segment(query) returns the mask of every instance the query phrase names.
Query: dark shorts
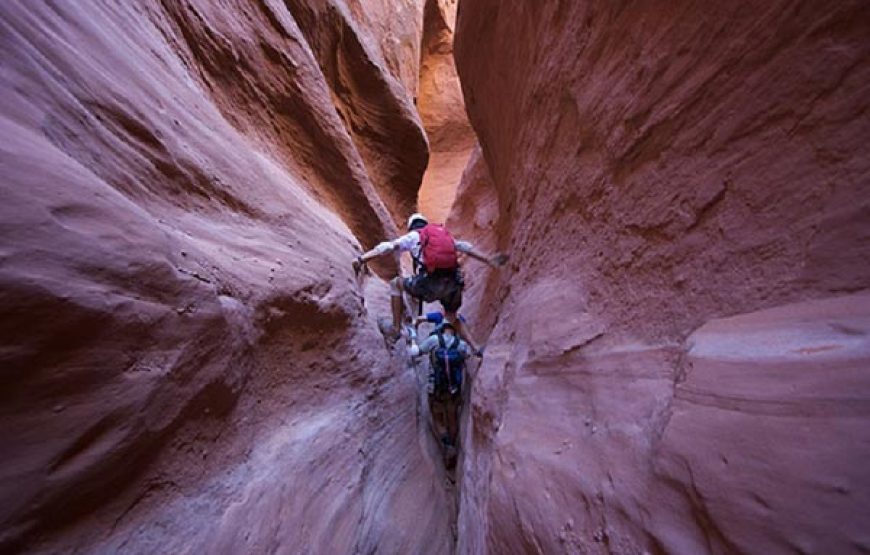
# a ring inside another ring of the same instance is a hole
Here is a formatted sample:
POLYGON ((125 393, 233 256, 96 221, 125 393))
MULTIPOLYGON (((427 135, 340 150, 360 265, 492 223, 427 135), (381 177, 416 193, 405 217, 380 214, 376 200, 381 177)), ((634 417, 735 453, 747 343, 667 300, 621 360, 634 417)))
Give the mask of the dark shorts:
POLYGON ((458 312, 462 302, 462 292, 464 284, 461 273, 457 271, 437 271, 432 274, 420 274, 409 278, 405 278, 403 284, 404 289, 412 296, 427 302, 439 301, 446 312, 458 312))

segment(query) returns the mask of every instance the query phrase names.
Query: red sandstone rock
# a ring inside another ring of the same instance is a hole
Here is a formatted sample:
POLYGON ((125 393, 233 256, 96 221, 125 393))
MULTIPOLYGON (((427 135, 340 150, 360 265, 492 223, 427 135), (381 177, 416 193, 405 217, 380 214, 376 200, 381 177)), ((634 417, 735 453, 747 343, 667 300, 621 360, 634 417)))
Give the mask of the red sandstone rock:
POLYGON ((419 188, 419 208, 431 221, 440 222, 446 221, 464 169, 468 164, 470 155, 475 143, 474 134, 467 119, 461 90, 453 59, 453 31, 456 13, 456 0, 428 0, 426 4, 418 106, 420 114, 430 141, 430 156, 429 163, 419 188))
POLYGON ((866 465, 868 381, 867 321, 870 303, 862 291, 870 287, 870 159, 866 152, 870 73, 870 19, 860 1, 834 5, 657 3, 561 2, 512 3, 483 0, 460 5, 455 53, 470 119, 477 133, 492 179, 499 208, 499 243, 512 251, 510 270, 486 294, 501 301, 469 407, 475 422, 465 432, 458 552, 679 553, 785 552, 858 553, 870 546, 860 515, 867 513, 870 478, 866 465))
MULTIPOLYGON (((490 253, 498 251, 498 230, 496 226, 499 221, 499 201, 480 147, 477 144, 471 153, 453 203, 447 225, 457 236, 473 240, 476 247, 483 252, 490 253)), ((500 270, 495 271, 473 260, 463 264, 466 285, 462 312, 468 319, 474 332, 488 334, 491 330, 500 307, 502 298, 499 294, 502 290, 501 286, 506 274, 500 270)))
MULTIPOLYGON (((687 373, 677 386, 655 469, 665 480, 689 485, 687 496, 699 518, 708 523, 707 535, 720 550, 751 552, 816 552, 847 553, 870 548, 870 536, 865 517, 870 501, 866 460, 870 454, 870 442, 865 441, 870 385, 866 377, 870 353, 870 297, 867 293, 793 304, 709 322, 688 337, 687 373)), ((671 530, 683 528, 666 517, 658 521, 671 530)), ((661 543, 685 542, 685 538, 666 534, 661 543)))
POLYGON ((868 20, 858 1, 830 6, 746 5, 479 2, 462 4, 457 52, 468 108, 483 147, 471 155, 448 225, 483 248, 511 250, 510 268, 490 273, 469 265, 465 312, 489 345, 464 414, 458 508, 415 400, 425 367, 408 368, 385 350, 373 318, 387 311, 386 286, 378 279, 355 280, 347 263, 359 250, 397 232, 392 221, 411 209, 427 155, 423 121, 435 152, 428 181, 449 188, 472 147, 448 57, 453 1, 420 1, 235 1, 105 6, 5 2, 0 8, 2 44, 0 274, 2 401, 0 416, 0 549, 39 552, 342 552, 429 553, 459 553, 863 552, 870 546, 862 519, 868 505, 867 400, 870 320, 867 186, 868 20))
POLYGON ((417 69, 421 36, 419 2, 404 2, 381 0, 364 5, 358 1, 348 3, 355 9, 350 9, 344 1, 314 2, 307 0, 291 0, 285 3, 318 60, 323 76, 330 89, 335 107, 361 155, 374 185, 396 221, 402 221, 415 209, 417 189, 428 159, 428 144, 413 102, 414 89, 409 89, 408 69, 417 69), (375 28, 386 44, 375 43, 373 35, 363 32, 375 28), (393 72, 388 71, 385 57, 392 61, 393 72), (397 34, 391 27, 402 29, 397 34))
POLYGON ((341 3, 332 6, 345 17, 341 44, 334 51, 354 74, 378 86, 335 93, 299 23, 282 3, 238 1, 109 6, 4 2, 0 8, 4 60, 0 88, 0 172, 0 276, 2 399, 0 418, 0 551, 153 553, 311 551, 448 552, 451 544, 452 501, 414 418, 414 379, 391 361, 371 317, 386 310, 386 288, 371 286, 364 296, 348 265, 355 253, 396 232, 374 178, 385 168, 407 189, 395 198, 411 205, 425 160, 425 141, 413 111, 407 75, 418 70, 399 45, 393 53, 366 32, 400 28, 419 44, 420 23, 379 20, 401 3, 385 1, 356 24, 341 3), (374 140, 384 160, 372 160, 354 134, 395 125, 413 137, 413 145, 374 140), (336 93, 364 111, 351 133, 332 102, 336 93))

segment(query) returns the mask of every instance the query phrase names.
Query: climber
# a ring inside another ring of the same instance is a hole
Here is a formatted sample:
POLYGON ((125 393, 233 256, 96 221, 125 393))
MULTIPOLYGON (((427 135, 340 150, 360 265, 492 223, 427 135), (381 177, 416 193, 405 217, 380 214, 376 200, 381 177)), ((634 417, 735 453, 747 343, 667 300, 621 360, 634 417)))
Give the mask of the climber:
POLYGON ((451 469, 455 462, 458 433, 458 422, 461 405, 461 394, 466 360, 472 351, 468 344, 457 335, 457 331, 448 320, 437 325, 426 340, 418 345, 416 334, 411 327, 409 338, 410 342, 409 355, 415 357, 428 353, 430 360, 430 371, 427 382, 427 391, 433 422, 443 427, 444 431, 439 434, 443 447, 446 465, 451 469))
POLYGON ((406 234, 392 241, 386 241, 360 256, 352 264, 357 273, 370 260, 395 251, 410 252, 414 263, 415 273, 413 277, 404 278, 400 275, 391 280, 392 328, 385 334, 392 340, 399 338, 403 309, 402 295, 403 291, 420 300, 426 302, 441 301, 447 321, 452 323, 461 337, 467 342, 475 354, 482 355, 466 326, 456 316, 462 301, 463 279, 458 263, 457 253, 463 253, 495 268, 503 266, 508 258, 506 254, 496 254, 489 257, 475 250, 469 242, 455 241, 444 225, 430 224, 422 214, 414 213, 408 218, 406 234))
POLYGON ((449 322, 440 321, 422 344, 417 344, 417 333, 414 329, 409 330, 409 345, 408 353, 412 358, 429 353, 431 366, 428 382, 427 392, 432 395, 436 385, 447 387, 451 395, 458 395, 462 382, 462 375, 465 359, 473 353, 473 349, 464 341, 456 335, 456 330, 453 324, 449 322), (449 366, 452 372, 444 374, 449 366))

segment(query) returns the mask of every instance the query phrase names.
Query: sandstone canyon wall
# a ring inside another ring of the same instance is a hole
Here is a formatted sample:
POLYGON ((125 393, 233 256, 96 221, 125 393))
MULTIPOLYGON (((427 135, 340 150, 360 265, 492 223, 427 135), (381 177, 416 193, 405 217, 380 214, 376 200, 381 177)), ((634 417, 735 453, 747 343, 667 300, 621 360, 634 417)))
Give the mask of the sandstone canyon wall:
POLYGON ((474 133, 467 118, 461 89, 453 58, 453 43, 457 0, 429 0, 425 5, 418 105, 419 112, 430 143, 430 159, 418 193, 419 208, 431 221, 443 223, 447 220, 463 171, 468 163, 471 152, 476 143, 474 133))
POLYGON ((870 158, 865 147, 870 136, 870 18, 865 3, 757 2, 508 2, 482 0, 459 4, 455 53, 469 117, 483 149, 466 170, 452 216, 463 231, 480 232, 493 220, 497 233, 486 238, 512 253, 511 267, 472 286, 472 315, 480 334, 489 333, 487 355, 477 375, 463 438, 458 552, 465 553, 864 553, 870 550, 870 466, 870 158))
MULTIPOLYGON (((0 404, 0 551, 126 553, 450 552, 453 502, 417 425, 415 376, 390 358, 371 316, 386 309, 386 288, 376 279, 357 282, 348 263, 359 251, 396 232, 393 217, 412 208, 427 156, 427 142, 415 106, 424 3, 407 0, 329 2, 232 0, 228 2, 3 2, 0 6, 0 43, 2 47, 0 273, 2 400, 0 404)), ((387 262, 378 270, 387 275, 396 265, 387 262)))
POLYGON ((663 3, 465 1, 441 0, 198 0, 151 2, 0 2, 0 191, 0 376, 0 553, 867 553, 870 455, 870 289, 869 18, 862 3, 663 3), (440 217, 464 166, 449 226, 485 250, 507 250, 512 262, 499 272, 468 266, 465 313, 488 344, 485 360, 472 363, 456 489, 450 484, 426 428, 420 371, 386 348, 373 320, 388 310, 385 284, 397 261, 384 260, 370 277, 354 277, 348 262, 360 251, 395 233, 418 199, 440 217), (451 57, 454 16, 462 96, 451 57))

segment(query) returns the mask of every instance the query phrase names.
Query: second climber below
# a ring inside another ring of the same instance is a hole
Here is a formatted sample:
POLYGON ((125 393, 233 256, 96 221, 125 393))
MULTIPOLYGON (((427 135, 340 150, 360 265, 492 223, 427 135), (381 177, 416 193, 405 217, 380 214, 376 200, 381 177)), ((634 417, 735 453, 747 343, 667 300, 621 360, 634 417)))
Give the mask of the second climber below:
POLYGON ((391 339, 397 339, 400 334, 404 309, 402 297, 403 291, 425 302, 439 301, 443 307, 447 321, 452 323, 475 354, 482 354, 469 331, 457 315, 462 302, 464 282, 458 262, 458 253, 463 253, 494 268, 503 266, 507 260, 507 256, 503 254, 488 256, 475 250, 472 244, 465 241, 455 241, 444 225, 430 224, 422 214, 414 213, 408 218, 406 234, 392 241, 385 241, 358 257, 353 264, 357 271, 370 260, 396 251, 410 252, 414 263, 415 273, 413 277, 396 276, 390 283, 392 318, 392 329, 387 332, 391 339))

